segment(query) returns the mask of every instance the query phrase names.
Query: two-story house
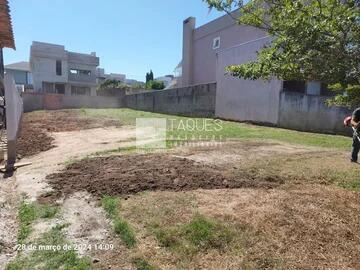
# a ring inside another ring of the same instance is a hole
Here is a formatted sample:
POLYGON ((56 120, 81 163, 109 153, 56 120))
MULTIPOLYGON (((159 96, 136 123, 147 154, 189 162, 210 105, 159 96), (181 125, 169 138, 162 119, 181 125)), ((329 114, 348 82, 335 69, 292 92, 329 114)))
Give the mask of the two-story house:
POLYGON ((99 64, 99 59, 94 52, 90 54, 77 53, 66 51, 65 46, 33 41, 30 51, 30 67, 33 77, 34 92, 51 93, 70 95, 88 95, 95 96, 97 83, 96 80, 96 69, 99 64))

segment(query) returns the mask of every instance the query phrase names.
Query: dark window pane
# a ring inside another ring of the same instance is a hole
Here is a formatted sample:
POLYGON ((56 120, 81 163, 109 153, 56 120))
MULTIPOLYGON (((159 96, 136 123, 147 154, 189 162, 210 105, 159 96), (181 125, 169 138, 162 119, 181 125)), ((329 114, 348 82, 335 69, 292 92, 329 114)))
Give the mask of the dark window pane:
POLYGON ((63 84, 55 84, 55 93, 60 94, 65 94, 65 85, 63 84))
POLYGON ((61 76, 62 74, 62 62, 59 60, 57 60, 56 63, 56 75, 61 76))

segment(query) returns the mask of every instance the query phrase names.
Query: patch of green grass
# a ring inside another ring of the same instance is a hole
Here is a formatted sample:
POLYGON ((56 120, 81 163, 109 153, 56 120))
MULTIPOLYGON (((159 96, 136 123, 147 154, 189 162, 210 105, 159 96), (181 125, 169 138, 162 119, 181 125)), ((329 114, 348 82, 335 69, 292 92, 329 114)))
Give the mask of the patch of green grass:
POLYGON ((354 181, 342 182, 338 183, 338 184, 340 187, 354 191, 360 191, 360 181, 357 179, 352 180, 354 181))
POLYGON ((184 236, 190 243, 198 248, 202 249, 215 248, 224 248, 232 241, 233 237, 232 232, 225 226, 219 223, 214 220, 197 215, 187 224, 182 228, 182 232, 184 236))
POLYGON ((202 250, 213 249, 225 249, 233 241, 234 237, 233 231, 223 224, 215 220, 199 215, 195 215, 189 223, 167 228, 159 228, 155 229, 155 235, 161 245, 175 249, 178 251, 192 254, 202 250))
POLYGON ((342 188, 354 191, 360 191, 360 177, 359 170, 355 170, 358 168, 356 167, 355 166, 356 169, 344 171, 330 171, 330 177, 335 184, 342 188))
POLYGON ((194 138, 198 140, 210 140, 214 138, 217 140, 234 139, 244 139, 275 140, 294 144, 335 149, 348 149, 351 145, 351 139, 347 137, 295 131, 279 128, 267 127, 235 122, 204 118, 195 118, 170 115, 124 109, 84 109, 80 111, 81 115, 88 117, 113 118, 121 121, 122 123, 135 126, 136 118, 166 118, 168 125, 168 139, 170 143, 174 140, 184 141, 188 141, 194 138))
POLYGON ((47 204, 42 204, 38 205, 38 216, 39 218, 50 219, 55 217, 58 212, 58 207, 49 205, 47 204))
POLYGON ((87 155, 87 156, 80 158, 76 159, 78 158, 71 158, 65 161, 64 164, 67 167, 71 166, 72 164, 77 163, 79 162, 88 160, 92 158, 92 155, 87 155))
POLYGON ((133 262, 137 270, 155 270, 157 269, 153 266, 147 261, 143 259, 139 258, 138 258, 133 261, 133 262))
POLYGON ((53 269, 76 270, 86 270, 91 268, 91 263, 89 258, 79 258, 76 253, 76 251, 72 249, 68 250, 61 248, 58 251, 55 247, 61 247, 70 245, 65 239, 64 233, 62 231, 65 225, 59 225, 54 227, 48 232, 44 233, 36 242, 38 249, 27 254, 19 254, 11 263, 7 265, 6 270, 35 269, 44 270, 53 269), (54 247, 53 249, 47 249, 47 247, 54 247))
POLYGON ((81 158, 75 159, 77 158, 71 158, 65 161, 64 164, 67 167, 79 162, 88 160, 92 158, 106 155, 118 153, 129 153, 133 152, 137 150, 137 147, 135 146, 129 146, 125 147, 121 147, 113 149, 105 150, 96 152, 81 158))
POLYGON ((118 217, 114 219, 114 229, 115 233, 119 235, 122 240, 127 247, 130 248, 134 247, 136 244, 136 240, 134 231, 128 223, 128 222, 123 219, 119 217, 118 217))
POLYGON ((107 155, 107 154, 118 153, 129 153, 133 152, 137 149, 136 146, 130 146, 126 147, 121 147, 114 149, 107 150, 101 151, 97 151, 99 152, 94 153, 94 156, 107 155))
POLYGON ((115 197, 108 196, 104 196, 101 201, 102 205, 102 206, 110 218, 113 218, 117 216, 118 212, 119 203, 119 199, 115 197))
POLYGON ((133 248, 136 244, 136 239, 135 234, 133 230, 127 221, 120 217, 118 211, 119 203, 119 199, 115 197, 108 196, 104 196, 101 201, 102 206, 106 212, 108 216, 112 219, 115 233, 120 237, 123 242, 128 248, 133 248))
POLYGON ((51 206, 46 204, 31 203, 23 201, 20 204, 18 216, 20 222, 18 236, 18 242, 22 244, 31 233, 31 225, 36 219, 41 218, 45 218, 49 219, 54 217, 57 213, 59 209, 55 206, 51 206))

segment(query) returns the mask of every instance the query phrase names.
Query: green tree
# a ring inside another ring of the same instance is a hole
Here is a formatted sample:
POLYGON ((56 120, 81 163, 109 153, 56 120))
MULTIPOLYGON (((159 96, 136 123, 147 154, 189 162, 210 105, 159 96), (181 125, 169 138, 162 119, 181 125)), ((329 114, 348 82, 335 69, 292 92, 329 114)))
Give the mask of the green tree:
POLYGON ((165 88, 165 85, 163 81, 152 80, 150 81, 146 84, 146 89, 155 90, 161 90, 165 88))
POLYGON ((124 84, 122 82, 115 79, 108 79, 106 80, 99 85, 98 89, 101 90, 108 89, 112 89, 123 88, 124 84))
POLYGON ((154 81, 154 75, 152 70, 150 70, 149 77, 149 81, 154 81))
POLYGON ((151 72, 146 73, 146 83, 150 82, 148 81, 153 81, 154 79, 154 75, 152 70, 149 71, 151 72))
POLYGON ((242 0, 203 0, 212 8, 226 12, 234 17, 231 11, 235 8, 239 8, 241 16, 235 19, 241 24, 255 27, 267 31, 272 38, 271 43, 265 46, 258 54, 256 60, 244 64, 228 67, 227 72, 234 76, 246 79, 268 79, 274 76, 282 80, 288 80, 321 81, 331 85, 332 90, 337 91, 337 95, 329 101, 330 104, 341 105, 351 107, 360 105, 360 0, 253 0, 245 5, 242 0))

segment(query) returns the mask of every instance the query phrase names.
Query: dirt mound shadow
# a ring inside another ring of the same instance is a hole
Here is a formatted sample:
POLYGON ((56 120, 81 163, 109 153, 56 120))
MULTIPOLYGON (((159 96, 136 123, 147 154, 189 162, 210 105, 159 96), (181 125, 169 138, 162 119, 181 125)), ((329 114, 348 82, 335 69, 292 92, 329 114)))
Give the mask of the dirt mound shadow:
POLYGON ((141 155, 130 155, 103 157, 83 160, 68 166, 64 171, 47 176, 48 182, 54 189, 57 196, 71 194, 77 191, 87 191, 96 196, 113 195, 122 195, 131 194, 147 190, 172 190, 179 191, 184 190, 229 188, 253 187, 274 188, 285 182, 275 177, 270 177, 263 179, 254 179, 250 178, 245 174, 242 176, 237 175, 236 177, 229 171, 225 171, 218 167, 202 164, 189 159, 162 154, 143 154, 141 155))

